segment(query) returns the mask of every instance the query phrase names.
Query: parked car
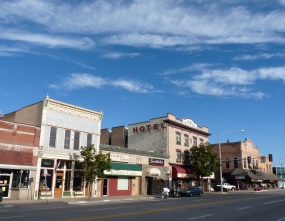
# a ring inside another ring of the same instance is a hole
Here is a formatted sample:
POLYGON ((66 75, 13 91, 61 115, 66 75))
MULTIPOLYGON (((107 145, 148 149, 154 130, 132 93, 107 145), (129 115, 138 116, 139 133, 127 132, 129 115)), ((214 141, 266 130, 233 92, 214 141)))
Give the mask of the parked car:
MULTIPOLYGON (((216 185, 218 186, 214 186, 213 189, 217 192, 221 191, 221 189, 220 185, 216 185)), ((223 190, 223 192, 227 192, 230 190, 224 187, 223 190)))
POLYGON ((184 189, 181 193, 181 196, 187 196, 185 197, 190 196, 188 197, 197 196, 201 196, 202 192, 201 188, 199 187, 190 187, 189 189, 185 190, 184 189))

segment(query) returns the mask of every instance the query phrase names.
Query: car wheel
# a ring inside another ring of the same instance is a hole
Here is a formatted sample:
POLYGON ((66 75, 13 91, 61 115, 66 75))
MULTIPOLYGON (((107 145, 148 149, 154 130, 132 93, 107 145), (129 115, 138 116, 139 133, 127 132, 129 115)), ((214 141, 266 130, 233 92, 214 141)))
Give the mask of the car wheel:
POLYGON ((201 196, 201 193, 199 191, 198 196, 201 196))

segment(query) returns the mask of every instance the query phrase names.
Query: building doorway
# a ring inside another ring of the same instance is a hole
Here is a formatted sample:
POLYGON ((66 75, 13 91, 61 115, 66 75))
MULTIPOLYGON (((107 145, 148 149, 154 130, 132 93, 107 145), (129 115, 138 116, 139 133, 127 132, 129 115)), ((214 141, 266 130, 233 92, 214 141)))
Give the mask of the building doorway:
POLYGON ((11 175, 9 174, 0 174, 0 187, 2 191, 4 199, 5 198, 9 198, 10 197, 11 181, 10 183, 11 179, 11 175))
POLYGON ((55 198, 59 198, 62 197, 63 183, 63 174, 61 173, 57 173, 56 176, 56 182, 54 192, 54 196, 55 198))
POLYGON ((104 196, 108 196, 108 180, 109 179, 105 178, 103 180, 103 188, 102 195, 104 196))

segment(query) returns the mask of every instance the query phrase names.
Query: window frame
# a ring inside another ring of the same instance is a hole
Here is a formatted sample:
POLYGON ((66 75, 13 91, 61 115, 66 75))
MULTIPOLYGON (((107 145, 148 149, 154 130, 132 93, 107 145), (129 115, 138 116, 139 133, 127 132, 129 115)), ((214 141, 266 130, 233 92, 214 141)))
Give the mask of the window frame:
POLYGON ((50 136, 49 143, 49 147, 56 147, 57 129, 56 127, 51 127, 50 130, 50 136))
POLYGON ((71 135, 71 130, 65 130, 65 134, 64 145, 64 149, 70 149, 70 145, 71 135), (69 132, 69 136, 67 136, 67 132, 69 132))
POLYGON ((80 132, 78 131, 74 131, 74 137, 73 150, 79 150, 80 146, 79 148, 80 144, 80 132), (78 135, 78 140, 77 137, 77 133, 78 135))

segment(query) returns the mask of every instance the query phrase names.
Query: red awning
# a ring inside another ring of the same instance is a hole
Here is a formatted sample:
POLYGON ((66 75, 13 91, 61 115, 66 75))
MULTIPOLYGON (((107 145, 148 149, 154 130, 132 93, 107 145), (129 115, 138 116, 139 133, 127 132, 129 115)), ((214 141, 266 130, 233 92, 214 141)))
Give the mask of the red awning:
POLYGON ((172 178, 188 178, 190 177, 192 173, 190 169, 186 167, 175 165, 173 165, 172 168, 172 178))

